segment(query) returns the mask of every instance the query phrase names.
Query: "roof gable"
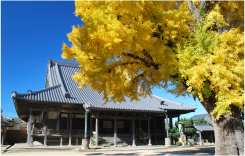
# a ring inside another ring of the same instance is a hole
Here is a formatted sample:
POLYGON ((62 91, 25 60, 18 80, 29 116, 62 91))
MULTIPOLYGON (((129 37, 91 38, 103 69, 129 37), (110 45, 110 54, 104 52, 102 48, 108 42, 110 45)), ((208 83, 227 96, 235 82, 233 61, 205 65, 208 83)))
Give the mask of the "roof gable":
POLYGON ((17 97, 23 99, 35 101, 45 101, 50 102, 65 103, 84 104, 85 107, 91 109, 107 109, 145 111, 163 112, 166 110, 180 110, 193 111, 197 108, 194 106, 190 106, 184 105, 153 95, 152 96, 140 97, 138 101, 131 101, 131 98, 125 97, 126 101, 121 103, 117 102, 109 102, 104 105, 103 94, 99 94, 97 91, 93 91, 88 84, 87 87, 79 89, 79 85, 72 79, 72 75, 79 71, 80 69, 78 64, 62 62, 59 61, 49 60, 46 79, 47 88, 37 91, 29 93, 22 94, 15 92, 12 97, 17 97))

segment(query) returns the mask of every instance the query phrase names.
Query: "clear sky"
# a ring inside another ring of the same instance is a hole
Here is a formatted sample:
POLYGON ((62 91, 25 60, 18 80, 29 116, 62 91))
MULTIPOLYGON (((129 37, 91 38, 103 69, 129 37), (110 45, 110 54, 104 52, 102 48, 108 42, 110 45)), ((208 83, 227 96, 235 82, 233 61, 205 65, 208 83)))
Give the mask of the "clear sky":
MULTIPOLYGON (((61 58, 62 51, 61 49, 64 42, 69 45, 69 42, 66 37, 67 33, 71 32, 73 25, 82 25, 82 20, 74 15, 75 7, 73 1, 31 1, 2 1, 1 4, 1 109, 3 110, 3 114, 9 117, 18 117, 11 96, 11 91, 16 91, 19 93, 25 93, 29 90, 39 90, 45 88, 45 82, 48 59, 69 62, 61 58)), ((197 114, 205 114, 207 113, 199 101, 194 101, 192 97, 179 97, 177 98, 173 95, 169 94, 168 95, 164 89, 154 89, 153 94, 170 100, 192 106, 197 105, 197 109, 195 112, 180 116, 183 117, 189 118, 197 114)))

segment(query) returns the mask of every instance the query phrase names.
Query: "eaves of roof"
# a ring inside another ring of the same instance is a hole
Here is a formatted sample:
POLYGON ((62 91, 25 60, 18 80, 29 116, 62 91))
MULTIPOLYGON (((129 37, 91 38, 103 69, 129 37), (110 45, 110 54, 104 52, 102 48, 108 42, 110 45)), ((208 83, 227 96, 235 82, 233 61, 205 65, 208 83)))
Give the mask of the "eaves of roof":
POLYGON ((194 128, 195 128, 200 131, 202 132, 205 131, 214 131, 214 128, 211 126, 207 124, 194 124, 194 128))
POLYGON ((61 62, 59 61, 49 60, 47 74, 47 80, 46 84, 50 84, 50 87, 37 91, 29 91, 29 93, 21 94, 23 93, 12 92, 12 98, 25 99, 23 100, 35 101, 48 102, 81 104, 86 104, 87 109, 108 110, 116 110, 133 111, 156 112, 165 112, 168 110, 178 110, 193 111, 197 108, 194 106, 189 106, 174 102, 154 95, 145 97, 146 98, 140 97, 140 101, 133 101, 125 96, 126 101, 121 103, 117 102, 109 102, 104 105, 103 95, 104 95, 92 90, 88 84, 87 87, 79 89, 77 83, 71 78, 76 72, 80 72, 79 65, 71 63, 61 62))

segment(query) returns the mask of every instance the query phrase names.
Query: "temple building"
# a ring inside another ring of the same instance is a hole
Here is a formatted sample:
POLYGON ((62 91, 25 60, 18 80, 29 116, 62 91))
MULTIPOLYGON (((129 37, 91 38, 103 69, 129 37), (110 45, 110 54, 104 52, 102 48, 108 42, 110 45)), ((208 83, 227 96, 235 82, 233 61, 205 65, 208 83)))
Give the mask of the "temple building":
POLYGON ((49 60, 47 70, 45 88, 37 91, 28 90, 27 93, 19 93, 16 91, 12 91, 12 97, 18 116, 24 121, 28 122, 27 131, 27 144, 31 146, 36 139, 44 144, 42 145, 51 145, 55 144, 62 145, 81 145, 82 138, 88 138, 90 144, 97 146, 107 144, 115 146, 128 145, 135 146, 141 144, 151 145, 158 144, 164 145, 164 140, 168 135, 168 129, 172 127, 172 118, 179 117, 180 115, 195 111, 196 106, 188 106, 181 103, 174 102, 154 95, 145 97, 141 97, 139 101, 131 101, 127 96, 125 102, 119 103, 109 102, 104 105, 103 94, 91 89, 88 84, 86 88, 79 89, 77 84, 72 78, 75 72, 79 72, 79 68, 78 64, 49 60))
MULTIPOLYGON (((6 131, 8 127, 13 127, 15 123, 17 123, 16 119, 15 118, 11 118, 3 115, 4 114, 1 114, 1 145, 7 144, 6 143, 6 131)), ((2 113, 2 111, 0 112, 2 113)))

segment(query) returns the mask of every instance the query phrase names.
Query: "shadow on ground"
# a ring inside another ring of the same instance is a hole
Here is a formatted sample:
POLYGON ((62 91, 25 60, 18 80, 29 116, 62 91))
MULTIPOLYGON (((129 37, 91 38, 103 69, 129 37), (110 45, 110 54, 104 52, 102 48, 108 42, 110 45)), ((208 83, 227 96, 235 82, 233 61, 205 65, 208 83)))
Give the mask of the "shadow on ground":
POLYGON ((215 148, 213 147, 209 147, 211 148, 198 148, 191 150, 193 149, 184 149, 173 151, 154 151, 150 152, 148 151, 147 153, 143 151, 142 152, 140 151, 128 153, 120 152, 116 153, 118 152, 112 153, 98 153, 84 154, 88 156, 91 155, 109 155, 107 156, 112 155, 142 155, 146 156, 155 155, 207 155, 205 156, 210 155, 214 155, 215 153, 215 148))

